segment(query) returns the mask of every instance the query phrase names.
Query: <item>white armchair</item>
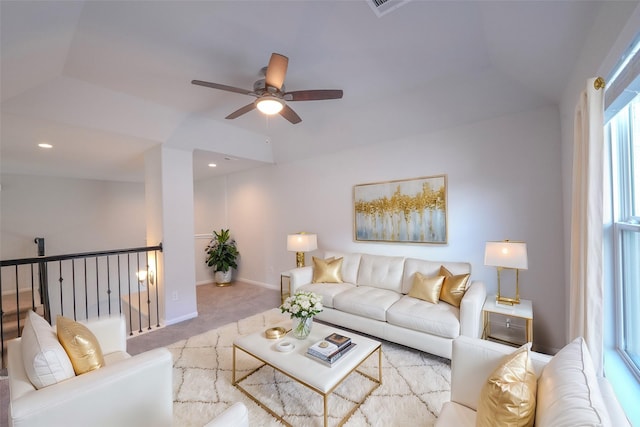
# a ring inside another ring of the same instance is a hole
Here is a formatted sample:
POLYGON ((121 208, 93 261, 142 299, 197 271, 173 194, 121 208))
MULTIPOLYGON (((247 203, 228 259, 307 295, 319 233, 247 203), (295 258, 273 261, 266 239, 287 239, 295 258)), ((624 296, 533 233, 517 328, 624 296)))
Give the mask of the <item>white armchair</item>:
POLYGON ((171 426, 173 411, 172 384, 172 356, 166 348, 155 349, 132 357, 126 353, 126 328, 124 318, 113 316, 83 322, 96 337, 104 354, 105 366, 95 370, 37 389, 30 380, 24 365, 22 337, 8 342, 8 369, 10 397, 8 416, 10 426, 99 426, 112 427, 171 426))
MULTIPOLYGON (((541 426, 551 425, 560 426, 594 425, 622 427, 631 427, 608 381, 603 377, 596 377, 593 368, 588 366, 591 360, 587 350, 579 339, 569 344, 554 357, 530 351, 530 357, 534 370, 539 378, 546 369, 545 379, 538 379, 538 386, 536 413, 536 425, 541 426), (596 412, 601 416, 601 422, 592 422, 596 412)), ((476 427, 476 411, 480 403, 481 391, 488 378, 505 356, 513 353, 516 348, 493 342, 461 336, 453 340, 453 352, 451 362, 451 401, 444 403, 435 427, 476 427)))
POLYGON ((205 427, 249 427, 248 414, 247 407, 241 402, 237 402, 232 405, 214 419, 208 423, 207 423, 205 427))

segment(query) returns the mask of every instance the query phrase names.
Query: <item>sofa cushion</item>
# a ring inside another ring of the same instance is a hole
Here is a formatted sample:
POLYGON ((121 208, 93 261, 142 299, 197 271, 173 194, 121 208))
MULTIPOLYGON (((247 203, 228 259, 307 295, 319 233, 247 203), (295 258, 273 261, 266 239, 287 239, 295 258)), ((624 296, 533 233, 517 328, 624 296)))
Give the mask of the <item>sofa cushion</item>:
POLYGON ((431 303, 438 304, 441 290, 444 280, 444 276, 439 276, 427 277, 418 272, 415 272, 413 285, 407 296, 424 300, 431 303))
POLYGON ((337 295, 348 290, 355 288, 355 285, 350 283, 315 283, 304 285, 298 288, 299 291, 312 292, 322 297, 322 303, 324 307, 335 308, 334 298, 337 295))
POLYGON ((387 322, 394 325, 446 338, 454 338, 458 336, 460 332, 459 309, 448 304, 434 304, 405 295, 392 305, 387 311, 387 322))
POLYGON ((538 382, 538 394, 536 420, 536 426, 542 426, 566 427, 579 425, 586 426, 607 426, 611 425, 608 413, 599 386, 591 358, 583 338, 579 337, 567 345, 556 354, 544 368, 538 382))
POLYGON ((470 276, 470 274, 466 274, 454 275, 442 265, 439 274, 445 277, 440 296, 440 300, 448 303, 458 308, 466 290, 466 286, 470 276))
POLYGON ((413 284, 414 274, 418 272, 425 276, 430 277, 439 275, 440 268, 443 266, 454 275, 466 274, 471 273, 471 267, 470 263, 462 262, 437 262, 412 258, 405 259, 402 282, 402 293, 407 295, 413 284))
POLYGON ((38 389, 66 380, 75 376, 74 369, 66 352, 58 340, 55 332, 46 320, 32 311, 28 311, 26 318, 25 325, 22 332, 21 345, 24 369, 31 383, 38 389))
POLYGON ((103 354, 99 342, 93 333, 84 325, 62 316, 58 316, 56 320, 57 335, 58 339, 64 348, 71 361, 76 375, 80 375, 93 370, 98 369, 105 365, 103 354))
POLYGON ((373 255, 363 254, 361 259, 357 282, 358 286, 364 285, 382 289, 386 289, 400 293, 402 289, 402 279, 404 264, 404 258, 400 257, 373 255))
POLYGON ((361 254, 354 254, 335 252, 331 251, 327 251, 325 254, 325 258, 343 258, 342 271, 342 278, 344 282, 356 284, 360 265, 361 254))
POLYGON ((537 379, 529 354, 530 343, 527 343, 511 354, 506 356, 490 375, 481 390, 477 412, 476 427, 492 427, 496 425, 532 427, 535 418, 537 379))
POLYGON ((343 262, 343 258, 333 258, 323 259, 315 257, 312 257, 314 269, 312 283, 343 283, 341 270, 343 262))
POLYGON ((387 320, 386 313, 389 307, 399 300, 402 295, 393 291, 367 286, 357 286, 352 289, 337 294, 334 298, 334 308, 349 313, 372 319, 383 321, 387 320))

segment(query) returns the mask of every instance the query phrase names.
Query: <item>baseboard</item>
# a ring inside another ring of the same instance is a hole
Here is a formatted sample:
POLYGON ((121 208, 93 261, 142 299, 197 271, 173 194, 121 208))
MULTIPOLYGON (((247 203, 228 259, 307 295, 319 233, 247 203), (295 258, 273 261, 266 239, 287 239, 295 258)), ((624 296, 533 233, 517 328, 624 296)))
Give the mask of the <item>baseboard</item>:
POLYGON ((198 317, 198 312, 196 311, 176 318, 170 319, 165 319, 163 324, 167 326, 175 324, 194 318, 198 317))
POLYGON ((237 281, 239 281, 259 286, 270 289, 277 290, 279 291, 280 289, 279 285, 274 285, 262 282, 247 279, 241 278, 236 278, 237 281))

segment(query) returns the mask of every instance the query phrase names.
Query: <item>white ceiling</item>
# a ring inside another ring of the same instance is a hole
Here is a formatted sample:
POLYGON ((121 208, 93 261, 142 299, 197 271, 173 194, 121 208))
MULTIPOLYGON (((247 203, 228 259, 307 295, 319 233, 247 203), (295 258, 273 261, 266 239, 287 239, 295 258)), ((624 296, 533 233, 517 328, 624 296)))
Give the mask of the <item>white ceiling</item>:
POLYGON ((157 144, 194 151, 194 174, 196 179, 271 163, 290 161, 359 145, 374 143, 551 104, 557 104, 595 18, 603 6, 632 9, 630 2, 590 1, 411 1, 379 18, 365 0, 339 1, 0 1, 1 82, 1 172, 116 180, 143 181, 143 152, 157 144), (268 118, 254 111, 232 121, 223 118, 254 98, 193 85, 192 78, 250 89, 273 51, 290 57, 286 81, 287 90, 318 89, 344 89, 344 99, 289 104, 304 120, 295 126, 279 116, 268 118), (38 142, 50 142, 55 148, 46 151, 36 147, 38 142), (212 161, 220 166, 214 169, 205 166, 212 161))

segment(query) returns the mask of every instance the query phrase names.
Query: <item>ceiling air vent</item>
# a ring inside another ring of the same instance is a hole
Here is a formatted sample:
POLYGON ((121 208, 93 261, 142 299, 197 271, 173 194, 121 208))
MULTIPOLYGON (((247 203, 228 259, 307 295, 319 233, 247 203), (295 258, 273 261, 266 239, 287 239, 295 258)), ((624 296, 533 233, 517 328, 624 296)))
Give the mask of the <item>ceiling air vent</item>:
POLYGON ((408 2, 410 0, 367 0, 368 3, 377 16, 380 17, 388 13, 402 5, 408 2))

